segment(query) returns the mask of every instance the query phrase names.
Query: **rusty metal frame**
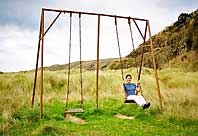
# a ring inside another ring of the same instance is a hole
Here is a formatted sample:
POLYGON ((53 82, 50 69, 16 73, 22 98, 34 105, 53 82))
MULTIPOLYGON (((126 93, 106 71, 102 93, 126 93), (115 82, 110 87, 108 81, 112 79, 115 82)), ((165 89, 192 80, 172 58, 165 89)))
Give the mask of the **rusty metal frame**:
MULTIPOLYGON (((100 17, 102 16, 109 17, 126 19, 130 20, 132 19, 140 34, 143 40, 144 46, 146 41, 146 35, 148 30, 149 35, 149 39, 150 43, 152 60, 153 60, 153 64, 155 75, 156 82, 159 100, 160 106, 160 110, 162 113, 162 100, 160 92, 160 88, 158 75, 156 65, 155 55, 155 51, 153 47, 151 36, 151 32, 150 27, 149 20, 146 19, 136 18, 121 16, 106 14, 92 13, 86 12, 72 11, 64 10, 50 9, 46 8, 42 8, 41 13, 40 27, 39 36, 37 53, 36 66, 35 72, 34 83, 32 99, 32 107, 34 104, 34 99, 36 87, 37 78, 38 66, 39 57, 40 49, 41 47, 41 63, 40 74, 41 78, 40 83, 40 118, 43 118, 43 67, 44 59, 43 55, 44 51, 44 37, 57 20, 61 13, 68 13, 73 14, 71 13, 82 15, 93 15, 98 16, 98 20, 97 37, 97 51, 96 70, 96 104, 97 110, 99 107, 98 91, 99 73, 99 62, 100 56, 99 58, 100 31, 100 17), (58 12, 58 14, 56 17, 45 31, 44 28, 44 16, 45 12, 58 12), (146 22, 145 32, 144 35, 142 33, 136 21, 137 20, 146 22)), ((141 61, 143 60, 143 48, 142 50, 142 54, 141 61)), ((139 72, 139 75, 141 74, 141 69, 139 72)), ((139 80, 141 78, 138 76, 139 80)))
POLYGON ((42 24, 41 26, 42 22, 42 15, 41 13, 40 26, 39 36, 38 40, 39 38, 38 43, 37 53, 36 66, 35 71, 34 84, 32 98, 32 108, 34 105, 34 99, 36 87, 37 76, 38 66, 39 55, 40 49, 41 33, 42 24))
POLYGON ((98 15, 98 21, 97 36, 97 53, 96 68, 96 105, 98 110, 99 106, 99 102, 98 95, 99 93, 98 92, 99 88, 98 90, 99 78, 99 49, 100 35, 100 15, 98 15))
POLYGON ((156 66, 155 53, 155 51, 152 43, 152 39, 150 25, 148 20, 147 23, 149 35, 149 38, 151 50, 151 54, 153 61, 153 65, 155 73, 156 84, 157 86, 159 100, 160 106, 160 111, 162 112, 163 109, 162 104, 162 100, 161 96, 160 89, 159 81, 158 74, 156 66))
POLYGON ((41 73, 40 88, 40 118, 44 117, 43 116, 43 63, 44 59, 43 61, 44 55, 43 56, 44 50, 44 10, 42 10, 42 16, 41 14, 42 18, 42 19, 41 23, 42 21, 41 26, 42 26, 41 31, 42 38, 41 41, 41 73))

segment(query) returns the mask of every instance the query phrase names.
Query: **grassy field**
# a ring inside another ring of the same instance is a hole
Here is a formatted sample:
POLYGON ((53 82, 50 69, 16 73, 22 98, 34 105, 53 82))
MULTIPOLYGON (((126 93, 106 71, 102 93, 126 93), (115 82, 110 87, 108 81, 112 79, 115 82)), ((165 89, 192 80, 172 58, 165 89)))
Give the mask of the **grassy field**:
MULTIPOLYGON (((39 118, 39 83, 36 90, 35 105, 33 109, 31 106, 31 99, 32 95, 34 72, 25 72, 0 74, 0 92, 1 96, 0 103, 0 135, 7 136, 19 135, 21 136, 26 135, 37 136, 50 135, 57 136, 61 135, 82 136, 124 136, 122 135, 153 136, 163 135, 172 136, 193 136, 198 135, 198 105, 197 101, 198 97, 198 79, 197 81, 198 72, 184 72, 178 69, 164 69, 159 71, 159 75, 161 91, 163 103, 163 113, 160 113, 159 108, 159 102, 155 82, 154 74, 152 69, 143 68, 143 72, 141 78, 142 86, 144 93, 144 97, 151 102, 151 108, 144 110, 136 104, 123 104, 124 97, 121 91, 122 78, 119 70, 110 70, 100 71, 99 92, 99 109, 96 111, 95 96, 95 71, 83 71, 84 109, 85 107, 85 112, 72 115, 84 121, 81 125, 80 121, 76 123, 64 119, 65 100, 67 80, 67 71, 44 71, 44 117, 41 121, 39 118), (116 117, 116 115, 125 115, 131 117, 131 119, 121 119, 116 117)), ((78 107, 80 102, 80 80, 79 71, 75 70, 72 70, 70 86, 71 86, 71 93, 69 97, 69 107, 74 108, 78 107)), ((137 74, 136 69, 125 69, 123 73, 132 73, 134 77, 133 81, 136 82, 137 74)))

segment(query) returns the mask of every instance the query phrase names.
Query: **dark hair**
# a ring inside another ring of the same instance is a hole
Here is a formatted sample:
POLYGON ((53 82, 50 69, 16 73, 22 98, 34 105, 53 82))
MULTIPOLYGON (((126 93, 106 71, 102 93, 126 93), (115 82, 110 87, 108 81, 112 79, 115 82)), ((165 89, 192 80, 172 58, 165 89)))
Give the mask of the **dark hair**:
POLYGON ((127 74, 126 76, 126 80, 128 76, 131 78, 132 78, 131 74, 127 74))

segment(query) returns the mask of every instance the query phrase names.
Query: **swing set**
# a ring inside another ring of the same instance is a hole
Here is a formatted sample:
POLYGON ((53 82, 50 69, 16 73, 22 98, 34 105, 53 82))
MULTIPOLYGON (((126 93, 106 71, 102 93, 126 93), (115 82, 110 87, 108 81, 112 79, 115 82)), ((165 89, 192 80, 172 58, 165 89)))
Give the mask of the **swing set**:
MULTIPOLYGON (((66 102, 65 115, 67 114, 80 112, 84 112, 83 93, 83 88, 82 67, 82 55, 81 38, 82 40, 81 33, 81 21, 82 15, 89 15, 96 16, 98 17, 97 32, 97 50, 96 71, 96 107, 98 110, 99 106, 98 90, 99 76, 99 62, 100 58, 99 58, 100 36, 100 18, 101 16, 113 18, 115 19, 115 27, 117 39, 117 44, 119 52, 119 57, 121 68, 122 79, 124 83, 124 79, 123 64, 122 60, 120 46, 118 29, 117 20, 120 19, 127 19, 129 27, 131 39, 132 46, 134 51, 133 33, 132 35, 131 21, 133 21, 137 29, 143 40, 143 46, 141 46, 141 58, 140 65, 138 73, 138 82, 140 79, 141 73, 143 60, 144 48, 146 45, 146 38, 147 32, 149 35, 149 44, 151 51, 151 53, 155 75, 156 83, 159 98, 160 108, 161 113, 162 111, 162 101, 160 92, 160 88, 158 79, 158 75, 157 71, 155 58, 154 54, 155 54, 152 43, 150 26, 149 24, 149 20, 144 19, 113 15, 84 12, 61 10, 42 8, 41 12, 40 27, 38 42, 37 55, 35 72, 34 83, 32 98, 32 108, 34 105, 34 100, 36 88, 37 78, 38 68, 39 56, 41 53, 41 59, 40 76, 41 80, 40 81, 40 118, 44 117, 43 116, 43 66, 44 60, 43 62, 44 50, 44 38, 47 33, 62 13, 66 13, 70 14, 69 33, 69 57, 68 70, 66 99, 65 102, 66 102), (70 84, 71 54, 71 39, 72 33, 71 35, 72 29, 72 14, 78 14, 79 16, 79 37, 80 59, 80 89, 81 101, 81 105, 79 109, 69 109, 68 106, 70 90, 70 84), (54 12, 58 13, 58 14, 52 22, 47 28, 48 29, 44 30, 44 16, 45 12, 54 12), (143 35, 136 21, 140 21, 145 22, 145 30, 143 35)), ((125 101, 125 103, 130 103, 133 101, 125 101)))

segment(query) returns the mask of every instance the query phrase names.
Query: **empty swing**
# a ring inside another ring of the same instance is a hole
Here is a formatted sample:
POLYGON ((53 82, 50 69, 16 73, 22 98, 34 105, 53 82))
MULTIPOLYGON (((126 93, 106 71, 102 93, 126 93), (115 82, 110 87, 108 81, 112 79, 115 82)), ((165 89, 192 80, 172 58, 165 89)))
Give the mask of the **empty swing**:
POLYGON ((65 117, 66 115, 66 114, 77 113, 82 113, 84 112, 83 97, 83 86, 82 71, 82 64, 81 51, 82 53, 81 48, 81 13, 79 13, 79 37, 80 53, 80 87, 81 103, 80 108, 70 109, 68 107, 69 100, 70 86, 70 67, 71 61, 70 63, 71 57, 71 39, 72 23, 72 13, 70 13, 70 25, 69 40, 69 59, 68 74, 67 90, 66 97, 66 102, 65 117))
MULTIPOLYGON (((115 26, 116 30, 117 42, 119 52, 119 56, 121 68, 121 72, 123 83, 123 88, 125 92, 125 99, 124 103, 137 103, 133 100, 127 100, 127 95, 125 83, 124 78, 123 66, 122 61, 121 52, 120 48, 119 37, 117 25, 117 19, 115 16, 115 26)), ((143 49, 142 51, 141 62, 138 74, 138 82, 137 84, 138 92, 142 94, 141 86, 139 80, 140 80, 141 72, 142 65, 143 59, 143 49)), ((128 22, 131 38, 131 39, 133 50, 134 52, 134 45, 132 31, 131 26, 130 17, 128 18, 128 22)), ((137 96, 137 91, 136 94, 137 96)))

